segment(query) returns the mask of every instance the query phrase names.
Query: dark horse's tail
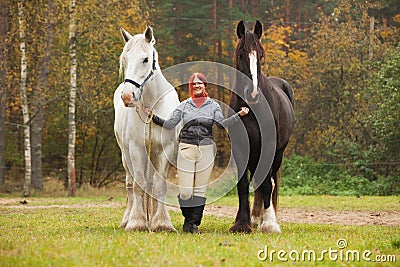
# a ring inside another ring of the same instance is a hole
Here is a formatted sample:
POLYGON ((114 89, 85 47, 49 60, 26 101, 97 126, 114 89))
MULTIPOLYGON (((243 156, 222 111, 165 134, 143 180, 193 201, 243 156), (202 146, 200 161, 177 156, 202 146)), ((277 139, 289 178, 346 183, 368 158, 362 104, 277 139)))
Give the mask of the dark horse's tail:
MULTIPOLYGON (((293 108, 294 108, 294 93, 292 88, 290 84, 285 80, 280 78, 274 77, 268 77, 269 81, 274 85, 281 89, 287 96, 293 108)), ((274 178, 275 187, 272 193, 272 202, 274 206, 275 211, 276 213, 278 201, 279 181, 281 176, 282 169, 282 165, 280 164, 279 168, 273 178, 274 178)), ((282 156, 283 158, 283 153, 282 156)))
POLYGON ((273 178, 274 180, 274 189, 272 193, 272 203, 276 214, 277 210, 278 202, 279 184, 282 170, 282 166, 280 166, 279 170, 278 170, 273 178))

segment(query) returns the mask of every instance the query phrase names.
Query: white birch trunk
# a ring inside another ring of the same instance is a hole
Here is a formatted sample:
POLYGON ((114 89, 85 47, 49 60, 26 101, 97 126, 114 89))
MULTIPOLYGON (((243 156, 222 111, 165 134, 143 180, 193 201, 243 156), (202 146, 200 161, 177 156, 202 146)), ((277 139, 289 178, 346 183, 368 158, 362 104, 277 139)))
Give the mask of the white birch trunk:
POLYGON ((369 60, 371 60, 373 59, 374 51, 374 34, 375 22, 374 17, 371 17, 370 20, 370 25, 369 42, 369 60))
POLYGON ((76 184, 75 161, 75 142, 76 136, 75 113, 76 89, 77 68, 76 51, 76 38, 75 34, 76 30, 75 15, 74 13, 75 9, 75 0, 70 0, 70 9, 69 14, 70 18, 69 29, 70 55, 70 87, 69 110, 69 124, 68 147, 68 196, 75 196, 76 190, 76 184))
POLYGON ((24 147, 25 169, 25 176, 23 188, 23 196, 27 197, 30 195, 31 173, 31 155, 30 132, 30 124, 29 126, 30 118, 26 90, 27 67, 26 60, 25 32, 24 17, 23 7, 22 2, 18 2, 18 10, 19 26, 20 40, 21 62, 21 71, 20 90, 22 105, 23 120, 24 130, 24 147))

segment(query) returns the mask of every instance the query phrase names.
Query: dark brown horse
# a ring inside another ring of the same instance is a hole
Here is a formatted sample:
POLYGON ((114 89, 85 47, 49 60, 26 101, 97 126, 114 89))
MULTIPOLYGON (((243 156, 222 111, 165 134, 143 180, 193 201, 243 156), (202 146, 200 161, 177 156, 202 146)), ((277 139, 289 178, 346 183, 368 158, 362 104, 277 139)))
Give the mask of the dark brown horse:
POLYGON ((253 227, 259 224, 259 230, 263 232, 280 232, 280 227, 277 222, 275 213, 278 199, 278 184, 284 151, 289 141, 294 124, 294 95, 291 86, 284 79, 266 77, 261 70, 261 65, 264 55, 264 50, 260 40, 262 33, 262 24, 257 20, 253 32, 247 31, 242 20, 237 26, 238 43, 235 52, 234 67, 241 72, 236 77, 234 89, 231 94, 230 105, 234 112, 239 111, 241 106, 248 106, 251 110, 249 114, 243 117, 244 130, 236 129, 229 129, 231 138, 233 155, 238 168, 239 180, 237 186, 239 198, 239 207, 234 225, 230 228, 230 232, 251 232, 253 227), (251 180, 254 188, 254 202, 250 221, 249 186, 251 180))

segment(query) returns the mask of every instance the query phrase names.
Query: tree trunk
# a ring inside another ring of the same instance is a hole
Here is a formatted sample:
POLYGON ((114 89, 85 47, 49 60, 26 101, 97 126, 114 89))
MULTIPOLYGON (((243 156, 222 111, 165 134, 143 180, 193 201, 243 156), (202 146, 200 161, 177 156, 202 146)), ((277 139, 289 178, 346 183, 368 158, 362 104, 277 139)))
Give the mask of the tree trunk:
MULTIPOLYGON (((213 43, 213 62, 216 62, 217 60, 217 38, 218 40, 217 33, 217 0, 214 0, 213 3, 213 43)), ((210 93, 216 97, 217 97, 218 91, 218 86, 210 93)), ((210 91, 211 88, 207 89, 210 91)))
POLYGON ((30 194, 31 176, 31 154, 30 131, 30 119, 26 89, 27 68, 26 59, 25 33, 24 16, 23 7, 22 2, 18 2, 18 10, 19 26, 20 40, 21 62, 21 70, 20 91, 21 97, 23 118, 24 132, 24 138, 25 172, 25 176, 23 188, 23 196, 27 198, 30 194))
POLYGON ((213 50, 213 57, 214 63, 216 60, 217 53, 216 55, 217 48, 216 45, 217 47, 217 1, 215 0, 213 2, 213 37, 214 35, 213 42, 214 43, 213 50))
MULTIPOLYGON (((32 157, 31 161, 32 165, 32 180, 31 182, 32 188, 39 190, 43 190, 43 185, 42 162, 42 109, 39 103, 37 107, 36 114, 32 118, 30 126, 31 132, 31 139, 32 157)), ((39 87, 36 93, 39 94, 41 93, 41 89, 39 87)), ((41 98, 38 94, 37 98, 39 102, 41 98)))
POLYGON ((69 15, 70 19, 69 28, 70 55, 70 92, 68 117, 69 123, 68 146, 68 196, 74 197, 76 193, 76 184, 75 161, 75 143, 76 135, 75 112, 76 91, 77 77, 77 70, 76 47, 76 35, 75 10, 75 0, 70 0, 70 6, 69 15))
POLYGON ((9 23, 8 19, 9 15, 9 4, 7 0, 5 0, 0 3, 0 185, 4 184, 5 178, 6 165, 5 160, 6 136, 6 126, 5 121, 6 123, 7 83, 6 81, 7 77, 7 67, 8 63, 7 52, 8 45, 6 41, 9 38, 7 38, 9 23))
POLYGON ((56 14, 56 8, 53 0, 47 1, 48 7, 43 7, 46 9, 45 16, 47 18, 43 27, 42 26, 45 38, 38 41, 40 46, 37 50, 40 55, 37 65, 37 90, 34 90, 33 98, 35 101, 36 106, 35 115, 32 117, 31 128, 32 156, 32 188, 39 190, 43 190, 42 146, 42 139, 43 117, 42 119, 43 96, 48 86, 48 76, 50 72, 49 64, 51 56, 51 40, 52 42, 54 24, 52 21, 52 14, 56 14))
MULTIPOLYGON (((290 20, 290 16, 291 10, 290 0, 286 0, 285 3, 285 21, 287 24, 285 25, 289 25, 290 20)), ((287 31, 285 31, 285 43, 287 44, 284 48, 286 55, 287 57, 289 52, 289 47, 290 41, 289 32, 287 31)))
POLYGON ((258 16, 259 4, 259 0, 252 0, 250 3, 250 8, 251 6, 250 13, 251 14, 253 18, 257 18, 258 16))
POLYGON ((374 37, 375 21, 374 17, 371 17, 370 20, 370 24, 369 41, 369 60, 371 60, 373 59, 374 49, 374 37))
POLYGON ((246 10, 246 1, 244 0, 240 0, 239 3, 239 4, 243 10, 246 10))

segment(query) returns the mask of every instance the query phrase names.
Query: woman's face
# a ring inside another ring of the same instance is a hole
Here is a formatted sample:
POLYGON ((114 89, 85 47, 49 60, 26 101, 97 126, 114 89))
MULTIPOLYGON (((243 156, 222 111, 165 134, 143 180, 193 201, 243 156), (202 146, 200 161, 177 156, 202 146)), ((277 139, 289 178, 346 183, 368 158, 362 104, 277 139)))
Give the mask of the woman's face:
POLYGON ((196 77, 195 77, 192 83, 193 85, 193 92, 195 96, 199 96, 203 95, 203 94, 205 91, 205 85, 201 80, 196 77))

